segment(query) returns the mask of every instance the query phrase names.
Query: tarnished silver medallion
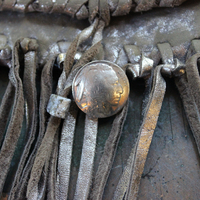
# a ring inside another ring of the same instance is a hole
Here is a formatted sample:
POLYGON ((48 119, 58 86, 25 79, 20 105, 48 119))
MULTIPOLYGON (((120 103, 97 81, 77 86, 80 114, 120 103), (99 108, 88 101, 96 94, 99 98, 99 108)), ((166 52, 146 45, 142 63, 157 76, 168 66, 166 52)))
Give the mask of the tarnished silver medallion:
POLYGON ((120 67, 114 63, 107 61, 101 60, 103 61, 97 61, 91 62, 87 64, 78 72, 73 81, 72 90, 73 96, 78 107, 90 117, 93 118, 103 118, 111 116, 115 114, 123 107, 126 102, 128 98, 129 92, 129 83, 126 75, 120 67))

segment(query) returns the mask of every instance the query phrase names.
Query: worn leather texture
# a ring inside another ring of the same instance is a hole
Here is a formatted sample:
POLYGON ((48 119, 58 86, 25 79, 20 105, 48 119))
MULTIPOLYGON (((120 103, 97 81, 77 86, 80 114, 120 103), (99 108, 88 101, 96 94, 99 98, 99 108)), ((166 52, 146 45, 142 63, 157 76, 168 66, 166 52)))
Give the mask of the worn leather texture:
MULTIPOLYGON (((140 185, 139 195, 138 199, 142 200, 151 199, 174 199, 178 200, 187 199, 198 200, 200 195, 200 163, 198 151, 186 117, 180 96, 173 79, 165 78, 167 83, 166 92, 156 129, 154 134, 148 155, 140 185)), ((128 57, 123 49, 124 45, 137 45, 144 54, 152 57, 156 66, 160 61, 159 53, 157 49, 157 43, 168 42, 171 44, 174 56, 178 58, 185 63, 187 53, 191 40, 200 37, 200 13, 199 15, 200 3, 196 0, 186 2, 179 7, 169 8, 156 8, 150 11, 140 13, 130 13, 129 15, 120 17, 111 17, 109 25, 104 29, 103 36, 103 45, 105 53, 105 59, 115 62, 121 66, 128 62, 128 57)), ((90 24, 87 19, 82 21, 74 19, 66 15, 53 13, 49 14, 35 12, 26 14, 22 13, 7 11, 2 11, 0 14, 0 33, 7 37, 7 43, 12 49, 17 39, 27 37, 36 39, 38 43, 38 56, 37 60, 38 66, 37 77, 49 58, 49 51, 65 52, 67 48, 63 41, 71 43, 80 32, 90 24), (59 42, 58 46, 54 45, 59 42)), ((118 181, 126 164, 130 151, 136 140, 142 117, 142 103, 145 97, 144 93, 145 87, 144 81, 140 79, 133 80, 129 77, 131 88, 128 113, 122 134, 111 171, 104 194, 103 199, 108 200, 112 197, 118 181)), ((72 176, 70 180, 69 195, 68 199, 73 199, 80 160, 84 129, 84 114, 79 111, 77 122, 77 127, 75 132, 72 165, 71 170, 72 176)), ((110 131, 114 117, 105 119, 100 119, 99 123, 95 161, 94 172, 95 173, 102 154, 105 143, 110 131)), ((4 189, 5 194, 9 192, 24 144, 23 140, 26 140, 25 129, 23 129, 12 162, 12 166, 7 177, 4 189)), ((8 83, 8 69, 1 64, 0 73, 0 95, 3 96, 6 87, 8 83)), ((55 81, 57 77, 56 72, 54 76, 55 81)), ((36 78, 38 85, 40 81, 36 78)))

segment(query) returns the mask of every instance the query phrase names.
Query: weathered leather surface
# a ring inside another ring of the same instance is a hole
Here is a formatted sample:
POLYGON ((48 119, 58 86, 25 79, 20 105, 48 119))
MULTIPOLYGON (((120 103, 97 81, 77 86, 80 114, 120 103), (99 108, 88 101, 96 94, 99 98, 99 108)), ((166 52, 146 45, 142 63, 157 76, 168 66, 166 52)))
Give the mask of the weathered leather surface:
MULTIPOLYGON (((161 111, 148 156, 140 186, 139 199, 143 200, 150 199, 191 199, 198 200, 200 195, 200 162, 198 152, 191 132, 187 122, 180 97, 173 81, 167 78, 167 90, 161 111)), ((105 59, 117 62, 121 65, 127 62, 127 58, 123 50, 123 44, 135 44, 147 54, 154 48, 158 42, 168 42, 173 46, 174 55, 184 62, 187 50, 191 40, 200 37, 200 3, 194 0, 175 8, 158 8, 151 11, 135 14, 131 14, 125 17, 111 17, 110 25, 105 29, 103 43, 105 50, 105 59), (119 53, 121 57, 120 61, 118 58, 119 53)), ((47 59, 48 51, 55 42, 63 40, 71 42, 77 35, 83 29, 89 25, 88 21, 78 21, 70 18, 65 15, 54 14, 32 13, 22 14, 14 12, 4 12, 0 12, 0 33, 6 35, 8 39, 8 43, 12 48, 14 43, 18 38, 27 37, 37 38, 39 46, 38 52, 39 54, 38 62, 41 68, 47 59)), ((113 193, 126 162, 131 148, 135 141, 140 126, 144 84, 141 80, 136 80, 131 82, 130 104, 128 114, 111 173, 108 181, 103 199, 110 199, 113 193)), ((72 174, 69 199, 72 199, 81 153, 84 125, 83 121, 84 115, 80 112, 75 137, 72 168, 72 174)), ((113 118, 99 120, 99 130, 97 150, 94 173, 99 160, 106 140, 108 136, 113 118)), ((7 81, 6 77, 7 69, 0 67, 1 97, 4 91, 7 81)), ((10 184, 13 179, 13 173, 9 173, 4 191, 8 193, 10 184)), ((13 164, 12 172, 17 165, 17 156, 21 153, 17 152, 13 164)), ((156 48, 153 59, 158 63, 156 48)))

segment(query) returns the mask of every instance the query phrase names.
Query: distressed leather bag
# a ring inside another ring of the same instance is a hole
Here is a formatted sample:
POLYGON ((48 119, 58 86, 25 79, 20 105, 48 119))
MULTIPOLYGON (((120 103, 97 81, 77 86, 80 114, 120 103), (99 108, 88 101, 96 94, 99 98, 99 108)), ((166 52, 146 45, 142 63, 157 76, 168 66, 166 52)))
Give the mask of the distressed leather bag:
POLYGON ((199 13, 200 5, 199 1, 171 0, 65 0, 50 1, 46 0, 31 1, 21 0, 0 0, 0 95, 1 99, 0 114, 0 183, 1 199, 49 199, 74 199, 78 200, 83 199, 116 199, 120 200, 149 199, 199 199, 200 179, 199 159, 200 143, 200 97, 199 59, 200 55, 200 17, 199 13), (99 63, 108 61, 119 66, 128 79, 130 90, 128 98, 122 109, 113 116, 105 118, 92 119, 78 108, 72 93, 73 81, 79 71, 91 61, 99 63))

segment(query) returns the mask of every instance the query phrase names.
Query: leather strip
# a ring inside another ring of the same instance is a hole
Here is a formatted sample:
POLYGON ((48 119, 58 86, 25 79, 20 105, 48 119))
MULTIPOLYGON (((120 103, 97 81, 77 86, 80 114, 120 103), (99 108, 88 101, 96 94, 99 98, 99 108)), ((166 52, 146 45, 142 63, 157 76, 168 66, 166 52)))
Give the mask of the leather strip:
MULTIPOLYGON (((42 174, 42 170, 45 165, 46 170, 47 168, 48 170, 48 161, 50 158, 50 154, 52 149, 53 141, 55 134, 57 131, 60 125, 61 119, 51 116, 49 120, 45 134, 41 144, 37 152, 36 158, 35 158, 27 188, 27 198, 32 199, 37 199, 39 194, 39 190, 38 186, 40 178, 42 174)), ((74 71, 77 68, 73 68, 71 74, 70 72, 73 65, 75 53, 77 48, 80 44, 80 43, 84 41, 93 33, 93 29, 95 28, 96 20, 91 26, 83 30, 79 35, 71 44, 67 53, 64 63, 64 68, 58 82, 57 90, 56 90, 58 95, 66 97, 72 89, 65 90, 65 82, 69 84, 69 82, 65 80, 67 79, 65 78, 69 76, 68 80, 70 80, 70 77, 73 77, 74 71)), ((86 59, 83 55, 82 60, 88 62, 87 57, 86 59)), ((93 57, 96 53, 92 53, 93 57)), ((90 58, 92 57, 90 52, 90 58)), ((72 79, 70 84, 72 84, 72 79)))
POLYGON ((110 11, 113 12, 114 12, 118 5, 119 0, 107 0, 109 7, 110 11))
POLYGON ((16 2, 16 0, 5 0, 7 1, 3 1, 1 6, 1 10, 13 10, 14 8, 14 6, 16 2))
POLYGON ((61 93, 62 96, 67 96, 71 90, 72 86, 72 82, 76 74, 81 68, 82 67, 87 63, 91 61, 99 52, 101 47, 101 42, 98 42, 89 49, 83 54, 81 58, 77 63, 77 64, 74 65, 72 71, 69 75, 65 83, 64 88, 61 93))
POLYGON ((53 5, 53 7, 51 11, 51 13, 65 13, 63 12, 65 8, 65 7, 67 4, 69 0, 56 0, 53 5))
POLYGON ((200 80, 198 68, 197 63, 198 58, 200 58, 200 53, 197 53, 187 60, 186 65, 186 73, 189 86, 189 87, 194 98, 196 104, 198 108, 199 113, 200 111, 200 80))
POLYGON ((197 60, 200 56, 200 54, 196 54, 190 58, 186 63, 186 73, 181 76, 177 77, 175 77, 175 82, 181 96, 181 98, 183 102, 184 109, 191 129, 196 142, 199 154, 200 154, 200 133, 199 135, 200 126, 199 99, 198 100, 199 82, 199 74, 197 66, 197 60))
POLYGON ((148 103, 144 119, 141 127, 139 133, 138 139, 136 145, 136 150, 131 174, 130 184, 125 199, 131 199, 133 200, 137 198, 138 191, 139 189, 140 181, 143 171, 149 149, 153 135, 155 129, 162 104, 165 92, 166 86, 165 80, 163 78, 160 72, 162 66, 157 66, 154 73, 154 78, 153 82, 152 91, 150 95, 149 103, 148 103))
POLYGON ((88 2, 89 16, 89 20, 92 22, 96 16, 98 12, 99 8, 99 0, 89 0, 88 2))
POLYGON ((76 119, 78 111, 78 109, 74 102, 71 105, 70 110, 68 113, 63 125, 61 134, 61 138, 59 150, 58 167, 57 166, 58 173, 57 171, 56 192, 56 199, 67 199, 69 185, 70 175, 71 164, 74 135, 76 123, 76 119))
POLYGON ((49 161, 49 165, 48 169, 49 168, 47 172, 48 173, 47 184, 47 196, 46 198, 50 200, 50 199, 55 200, 56 198, 56 174, 58 155, 58 144, 59 140, 58 135, 58 131, 55 135, 54 142, 53 141, 53 146, 50 159, 49 161))
POLYGON ((82 5, 80 9, 76 12, 76 17, 78 20, 87 19, 89 15, 87 7, 84 5, 82 5))
POLYGON ((57 131, 59 127, 61 120, 60 118, 52 117, 50 117, 44 137, 40 146, 37 152, 31 172, 31 175, 28 183, 27 192, 27 198, 30 199, 37 199, 39 195, 39 191, 38 184, 39 183, 43 168, 45 164, 49 160, 53 144, 55 134, 57 131))
POLYGON ((115 192, 114 197, 115 200, 130 199, 134 200, 137 199, 137 193, 138 193, 141 176, 142 175, 146 159, 149 149, 153 135, 157 122, 158 118, 165 92, 166 84, 160 72, 162 65, 155 68, 154 75, 153 84, 146 110, 144 116, 143 122, 140 128, 137 141, 135 145, 132 149, 128 160, 127 165, 121 177, 115 192))
POLYGON ((85 124, 84 139, 83 143, 81 159, 80 164, 77 181, 75 193, 74 200, 87 200, 88 198, 92 176, 93 166, 95 153, 96 143, 97 133, 98 123, 98 119, 89 119, 89 118, 86 114, 85 124))
POLYGON ((6 46, 1 49, 0 50, 0 62, 1 66, 5 66, 11 68, 11 62, 12 54, 11 50, 9 46, 6 46))
POLYGON ((136 146, 136 144, 131 150, 130 156, 129 157, 127 161, 127 163, 125 167, 118 183, 116 189, 114 193, 113 200, 123 200, 127 191, 128 185, 130 181, 131 173, 132 163, 135 158, 136 146))
POLYGON ((129 13, 131 9, 132 4, 132 0, 119 0, 116 10, 112 13, 112 16, 120 16, 129 14, 129 13))
POLYGON ((12 66, 9 73, 9 78, 11 83, 15 88, 15 92, 14 103, 10 121, 6 133, 4 141, 0 152, 0 195, 2 192, 4 184, 10 165, 15 149, 18 139, 20 135, 23 119, 24 109, 23 87, 21 79, 19 75, 19 70, 20 66, 19 61, 19 54, 18 56, 20 45, 20 40, 19 40, 15 43, 13 51, 13 61, 12 66))
POLYGON ((149 1, 145 0, 135 0, 135 1, 137 5, 135 9, 136 12, 146 11, 152 9, 153 7, 157 7, 158 5, 157 0, 147 0, 149 1))
POLYGON ((21 178, 22 174, 27 158, 30 153, 31 146, 35 138, 36 131, 37 125, 37 104, 36 83, 36 51, 38 46, 35 40, 25 38, 25 39, 22 40, 21 45, 24 51, 28 51, 29 52, 25 52, 24 59, 24 71, 23 84, 25 105, 26 121, 26 132, 27 142, 24 148, 18 167, 15 178, 14 183, 19 181, 21 178))
POLYGON ((105 24, 107 27, 110 21, 110 13, 109 6, 107 2, 107 0, 99 0, 99 8, 100 16, 105 23, 105 24))
POLYGON ((21 175, 22 176, 16 176, 14 181, 12 187, 9 197, 9 200, 15 200, 24 198, 26 192, 27 184, 31 170, 36 154, 36 152, 40 145, 45 131, 45 127, 47 122, 47 116, 46 109, 49 98, 51 94, 52 88, 52 71, 55 59, 55 56, 52 56, 48 61, 44 67, 42 71, 41 80, 40 102, 39 111, 39 133, 33 150, 30 155, 21 175))
POLYGON ((126 104, 124 107, 116 116, 113 122, 112 128, 108 138, 106 141, 104 149, 104 152, 99 163, 99 166, 96 174, 94 180, 93 186, 91 192, 90 199, 97 200, 103 199, 102 198, 103 194, 106 183, 112 166, 116 152, 120 137, 121 137, 122 130, 123 128, 124 122, 126 118, 128 107, 128 100, 126 104))
POLYGON ((75 15, 82 6, 83 5, 89 0, 69 0, 69 1, 65 9, 66 13, 70 16, 74 18, 75 15))
POLYGON ((34 1, 32 4, 32 6, 35 11, 48 13, 52 10, 53 6, 53 2, 50 0, 49 1, 43 0, 36 0, 38 1, 34 1))
POLYGON ((9 115, 12 108, 13 101, 14 99, 15 89, 12 83, 10 82, 9 82, 4 95, 1 103, 0 110, 0 143, 2 143, 6 127, 6 125, 9 119, 9 115))

